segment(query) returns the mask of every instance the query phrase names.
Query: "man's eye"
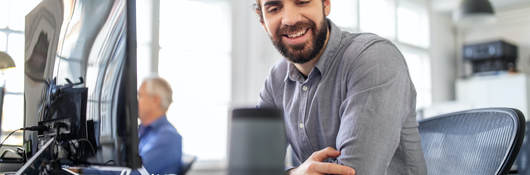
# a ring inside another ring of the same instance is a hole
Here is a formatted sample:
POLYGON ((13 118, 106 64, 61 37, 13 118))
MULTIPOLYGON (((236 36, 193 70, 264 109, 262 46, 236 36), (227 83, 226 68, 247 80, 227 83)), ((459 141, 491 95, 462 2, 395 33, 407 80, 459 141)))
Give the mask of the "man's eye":
POLYGON ((269 8, 267 11, 270 13, 273 13, 277 11, 278 11, 279 8, 277 7, 271 7, 273 8, 269 8))
POLYGON ((309 3, 311 1, 300 1, 297 3, 301 5, 309 3))

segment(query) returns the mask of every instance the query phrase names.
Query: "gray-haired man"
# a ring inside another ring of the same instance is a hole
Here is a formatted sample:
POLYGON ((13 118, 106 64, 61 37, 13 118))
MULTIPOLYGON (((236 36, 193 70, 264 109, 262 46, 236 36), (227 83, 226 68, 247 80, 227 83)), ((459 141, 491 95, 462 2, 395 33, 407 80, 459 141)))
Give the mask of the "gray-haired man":
POLYGON ((177 174, 180 170, 182 151, 182 138, 172 124, 167 120, 166 113, 172 101, 172 91, 170 85, 163 79, 159 77, 151 77, 144 80, 138 92, 139 116, 141 123, 138 130, 139 134, 139 153, 142 158, 142 161, 147 171, 151 174, 177 174))

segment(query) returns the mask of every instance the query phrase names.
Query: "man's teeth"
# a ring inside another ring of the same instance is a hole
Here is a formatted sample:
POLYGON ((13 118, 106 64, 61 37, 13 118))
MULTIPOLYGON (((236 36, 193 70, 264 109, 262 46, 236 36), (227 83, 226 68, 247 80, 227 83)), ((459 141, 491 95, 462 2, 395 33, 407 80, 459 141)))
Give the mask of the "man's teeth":
POLYGON ((294 38, 299 37, 305 34, 307 30, 303 30, 305 31, 301 31, 297 33, 293 34, 289 34, 288 37, 290 38, 294 38))

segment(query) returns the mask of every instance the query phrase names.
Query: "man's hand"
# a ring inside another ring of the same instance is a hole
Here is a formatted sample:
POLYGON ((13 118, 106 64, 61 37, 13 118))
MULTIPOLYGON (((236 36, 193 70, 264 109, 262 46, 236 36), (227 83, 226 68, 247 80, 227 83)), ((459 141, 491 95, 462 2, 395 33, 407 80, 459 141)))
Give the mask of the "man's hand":
POLYGON ((289 171, 289 175, 322 175, 327 174, 350 175, 355 175, 355 170, 347 166, 339 165, 338 164, 321 162, 330 157, 334 158, 339 156, 340 152, 330 147, 326 148, 321 150, 313 153, 307 160, 298 167, 293 169, 289 171))

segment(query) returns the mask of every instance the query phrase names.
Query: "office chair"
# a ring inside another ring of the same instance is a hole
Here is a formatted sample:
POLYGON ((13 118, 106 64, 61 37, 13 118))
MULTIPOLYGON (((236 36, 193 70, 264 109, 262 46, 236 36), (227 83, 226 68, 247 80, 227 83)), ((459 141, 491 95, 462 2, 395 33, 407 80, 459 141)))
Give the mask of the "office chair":
POLYGON ((182 164, 181 162, 180 173, 179 171, 178 175, 185 175, 191 168, 194 162, 196 161, 197 157, 192 155, 184 154, 183 155, 181 159, 182 164))
POLYGON ((427 166, 428 174, 432 175, 451 174, 480 175, 494 175, 507 174, 515 159, 523 141, 525 126, 525 120, 523 115, 518 109, 504 108, 485 108, 452 113, 438 116, 420 121, 419 124, 419 130, 422 141, 422 147, 427 166))
MULTIPOLYGON (((516 160, 517 168, 517 173, 520 175, 530 175, 530 141, 528 137, 529 135, 530 137, 530 128, 528 127, 526 127, 525 136, 524 140, 519 153, 516 160)), ((530 122, 526 122, 526 126, 529 126, 530 124, 530 122)))

